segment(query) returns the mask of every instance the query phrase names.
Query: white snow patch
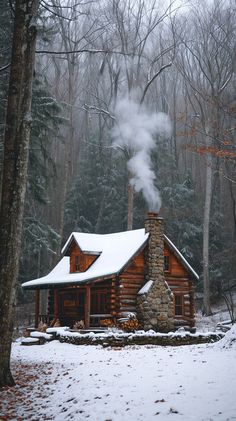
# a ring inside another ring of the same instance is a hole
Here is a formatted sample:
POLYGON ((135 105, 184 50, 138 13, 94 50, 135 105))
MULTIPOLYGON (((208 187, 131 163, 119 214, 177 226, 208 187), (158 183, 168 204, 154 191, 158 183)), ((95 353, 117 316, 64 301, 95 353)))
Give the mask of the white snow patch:
POLYGON ((54 341, 46 343, 43 347, 22 347, 17 343, 13 343, 12 354, 12 361, 19 365, 30 364, 36 365, 41 364, 50 367, 50 374, 47 375, 46 398, 38 393, 39 383, 46 381, 42 374, 32 381, 26 395, 34 405, 27 406, 24 398, 16 408, 18 418, 39 420, 48 419, 64 421, 68 420, 119 421, 150 421, 154 420, 189 421, 231 421, 235 420, 236 408, 235 392, 236 388, 236 362, 235 348, 224 349, 218 348, 213 344, 209 344, 178 347, 136 346, 114 349, 97 346, 78 346, 54 341))
POLYGON ((143 295, 147 293, 148 293, 151 288, 153 284, 153 282, 154 281, 151 280, 147 281, 145 285, 138 291, 138 295, 143 295))
POLYGON ((25 338, 21 338, 21 344, 35 343, 40 341, 39 340, 38 338, 26 337, 25 338))
POLYGON ((46 332, 49 333, 60 333, 61 331, 65 331, 71 329, 68 327, 50 327, 46 329, 46 332))
POLYGON ((226 348, 226 349, 233 348, 236 352, 236 325, 235 323, 232 327, 225 335, 220 341, 215 344, 215 347, 217 347, 221 349, 226 348))
POLYGON ((133 339, 141 337, 151 338, 156 337, 156 338, 165 337, 188 336, 198 339, 199 335, 206 338, 212 335, 215 335, 215 332, 201 332, 193 333, 187 332, 184 328, 180 328, 179 330, 166 333, 157 332, 151 329, 147 331, 142 330, 138 330, 133 333, 131 332, 125 332, 117 328, 113 328, 109 329, 104 332, 93 332, 84 333, 72 331, 67 328, 55 328, 54 332, 58 334, 58 335, 62 337, 85 338, 99 338, 104 339, 109 337, 113 337, 118 339, 121 338, 126 338, 128 337, 133 339))
POLYGON ((54 337, 50 334, 46 333, 37 331, 34 331, 30 333, 30 337, 35 338, 43 338, 47 340, 50 340, 54 337))

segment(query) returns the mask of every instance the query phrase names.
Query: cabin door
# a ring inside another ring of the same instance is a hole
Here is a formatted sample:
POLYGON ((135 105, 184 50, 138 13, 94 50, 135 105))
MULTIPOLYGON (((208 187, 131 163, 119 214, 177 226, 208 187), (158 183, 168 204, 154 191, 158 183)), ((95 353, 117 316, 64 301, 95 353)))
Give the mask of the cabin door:
POLYGON ((59 313, 60 323, 69 327, 73 327, 74 323, 81 320, 85 320, 85 289, 80 289, 78 290, 71 290, 61 291, 59 294, 59 313))

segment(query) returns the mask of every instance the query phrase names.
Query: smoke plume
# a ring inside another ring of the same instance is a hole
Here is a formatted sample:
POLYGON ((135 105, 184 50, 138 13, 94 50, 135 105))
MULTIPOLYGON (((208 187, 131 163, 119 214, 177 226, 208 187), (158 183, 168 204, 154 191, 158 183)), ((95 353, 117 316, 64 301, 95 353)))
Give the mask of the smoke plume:
POLYGON ((129 170, 132 176, 131 182, 136 192, 141 191, 149 207, 149 210, 159 211, 161 204, 161 200, 159 191, 155 186, 155 175, 152 169, 151 154, 156 146, 155 138, 158 134, 164 137, 170 135, 171 129, 170 121, 167 115, 163 113, 150 113, 138 104, 132 100, 126 98, 118 101, 115 110, 116 124, 112 132, 113 140, 113 146, 125 150, 129 153, 130 158, 127 164, 129 170))

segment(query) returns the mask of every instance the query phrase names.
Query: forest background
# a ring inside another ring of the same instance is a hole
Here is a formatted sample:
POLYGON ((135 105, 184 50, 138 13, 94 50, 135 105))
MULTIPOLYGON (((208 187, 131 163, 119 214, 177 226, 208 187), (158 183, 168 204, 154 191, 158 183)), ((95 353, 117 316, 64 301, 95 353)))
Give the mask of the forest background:
MULTIPOLYGON (((235 117, 236 106, 235 91, 235 9, 233 1, 212 1, 172 2, 164 7, 161 1, 153 0, 148 2, 142 0, 78 1, 41 0, 38 19, 39 23, 33 93, 33 123, 31 137, 28 182, 24 219, 19 283, 45 275, 59 259, 61 247, 72 231, 105 233, 143 227, 148 206, 143 194, 145 189, 137 181, 135 172, 146 168, 147 180, 159 190, 162 202, 160 212, 165 219, 165 229, 167 234, 200 275, 199 290, 203 290, 203 281, 209 282, 212 295, 219 295, 235 283, 236 273, 235 238, 236 234, 235 117), (124 141, 125 134, 121 129, 124 125, 129 127, 128 141, 124 141), (152 119, 156 116, 159 122, 158 128, 152 128, 152 119), (136 141, 140 131, 148 142, 136 141), (150 140, 151 148, 141 149, 140 142, 145 146, 150 140), (141 159, 136 166, 132 165, 137 154, 141 159)), ((13 22, 13 11, 8 1, 1 0, 0 51, 0 169, 3 155, 3 141, 13 22)), ((23 302, 31 300, 30 292, 23 294, 19 286, 19 300, 23 302)))

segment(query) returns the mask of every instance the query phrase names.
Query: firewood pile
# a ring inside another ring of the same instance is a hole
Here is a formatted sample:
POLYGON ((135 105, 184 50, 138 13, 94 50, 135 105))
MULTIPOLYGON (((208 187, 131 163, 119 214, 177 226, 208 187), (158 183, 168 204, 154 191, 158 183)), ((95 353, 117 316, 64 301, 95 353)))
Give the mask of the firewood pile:
POLYGON ((108 327, 112 328, 110 327, 115 327, 115 324, 113 320, 111 319, 104 319, 100 321, 101 328, 102 327, 108 327))
POLYGON ((113 319, 110 318, 106 319, 100 321, 100 325, 103 327, 110 327, 108 328, 116 327, 126 332, 134 332, 139 329, 140 329, 140 324, 135 315, 132 314, 127 317, 119 319, 116 324, 113 319))
POLYGON ((85 327, 85 325, 83 320, 82 320, 75 322, 73 326, 73 329, 78 329, 78 330, 86 328, 85 327))
POLYGON ((130 314, 127 318, 123 318, 118 320, 118 327, 121 329, 126 332, 134 332, 140 329, 141 326, 138 320, 134 314, 130 314))
POLYGON ((61 327, 60 321, 57 317, 57 319, 52 321, 51 326, 54 327, 61 327))
POLYGON ((42 322, 43 321, 40 321, 38 326, 37 331, 40 332, 46 333, 46 331, 48 327, 48 326, 47 324, 42 322))

